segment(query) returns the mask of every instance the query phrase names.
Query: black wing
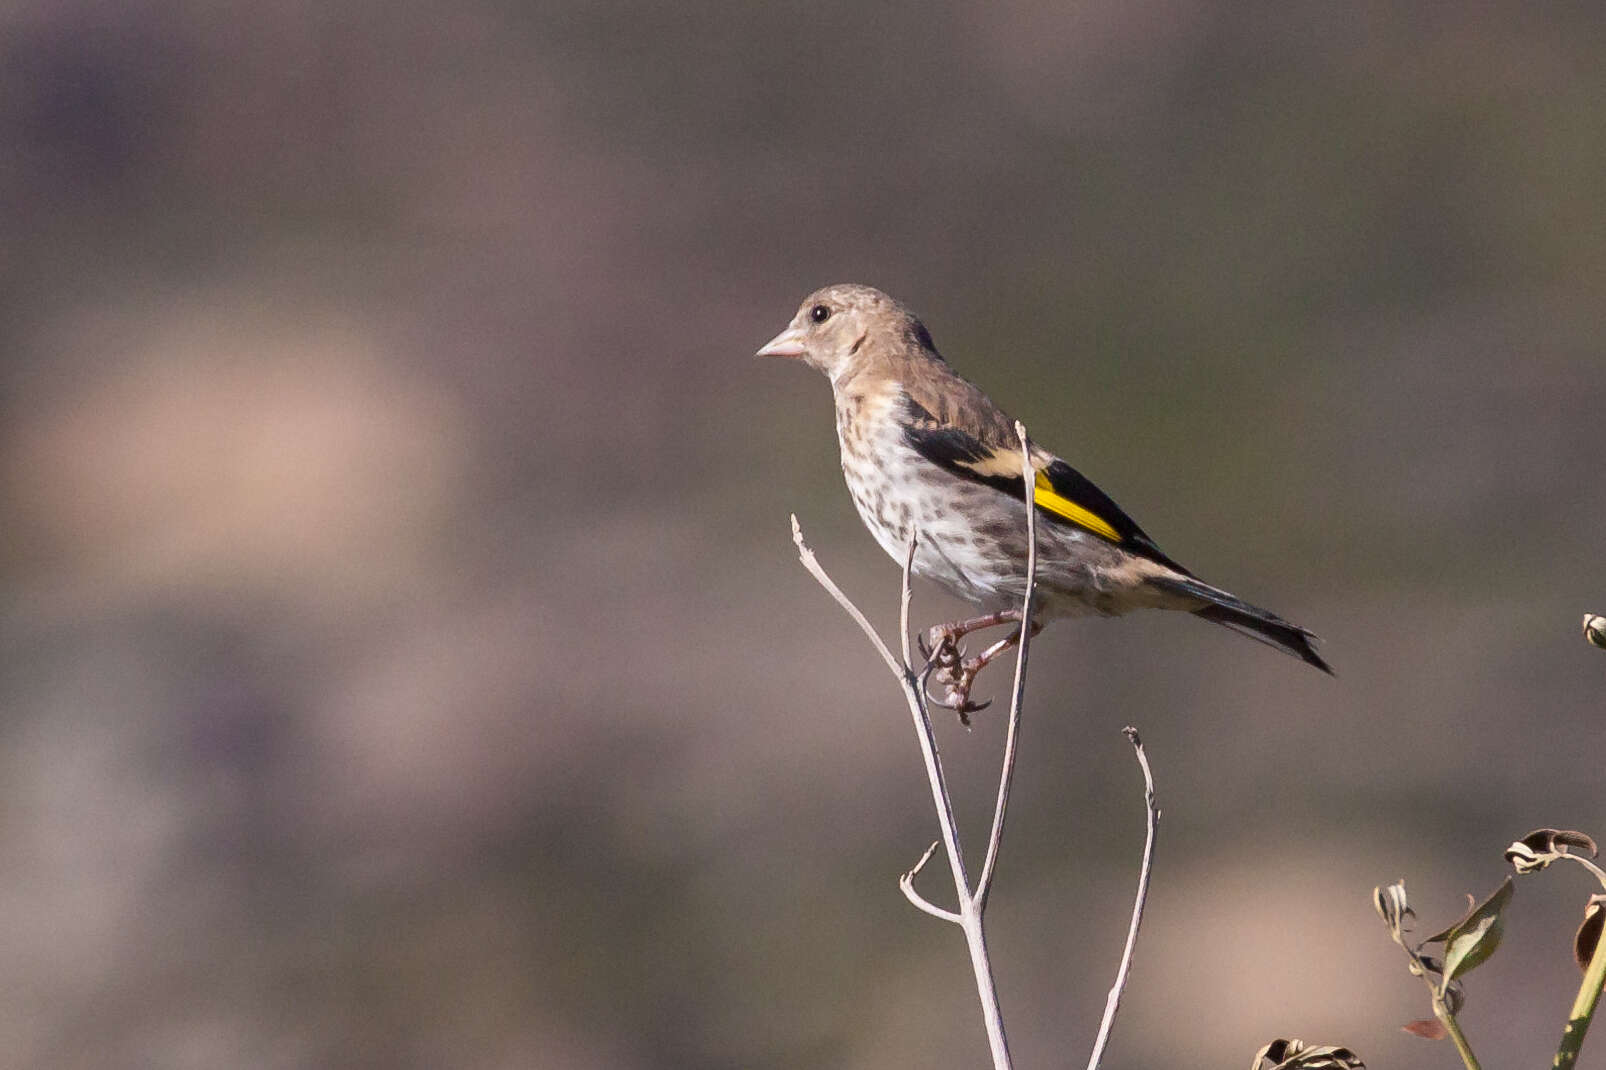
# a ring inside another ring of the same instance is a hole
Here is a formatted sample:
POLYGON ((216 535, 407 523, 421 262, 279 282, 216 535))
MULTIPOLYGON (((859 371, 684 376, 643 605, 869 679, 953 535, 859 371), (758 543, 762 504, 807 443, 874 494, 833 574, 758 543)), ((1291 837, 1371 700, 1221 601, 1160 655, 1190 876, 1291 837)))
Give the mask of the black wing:
MULTIPOLYGON (((1188 571, 1167 557, 1144 531, 1117 504, 1087 478, 1062 460, 1055 459, 1038 473, 1034 498, 1040 514, 1052 523, 1069 526, 1097 535, 1127 550, 1188 575, 1188 571)), ((1020 495, 1022 483, 1019 451, 995 449, 964 430, 940 423, 919 404, 906 397, 907 417, 904 424, 904 440, 923 457, 954 475, 992 487, 1015 498, 1020 495)))

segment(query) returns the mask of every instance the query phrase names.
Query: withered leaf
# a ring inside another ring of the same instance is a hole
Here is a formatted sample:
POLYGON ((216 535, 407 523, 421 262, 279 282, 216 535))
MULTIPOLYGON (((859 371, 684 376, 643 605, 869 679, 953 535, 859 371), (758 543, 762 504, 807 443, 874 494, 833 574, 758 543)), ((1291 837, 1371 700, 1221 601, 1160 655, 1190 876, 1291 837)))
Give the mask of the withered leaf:
POLYGON ((1445 986, 1441 997, 1452 1016, 1458 1014, 1465 1002, 1465 989, 1462 981, 1453 979, 1445 986))
POLYGON ((1606 920, 1606 894, 1597 894, 1591 896, 1585 907, 1584 918, 1575 935, 1574 948, 1575 961, 1582 972, 1587 970, 1597 950, 1606 920))
POLYGON ((1575 848, 1583 849, 1592 858, 1598 855, 1598 848, 1591 837, 1579 831, 1542 828, 1529 833, 1521 839, 1512 843, 1505 853, 1505 858, 1520 875, 1543 869, 1575 848))
POLYGON ((1394 940, 1403 943, 1402 934, 1409 929, 1408 920, 1414 920, 1415 915, 1408 903, 1403 879, 1394 883, 1374 888, 1373 897, 1374 908, 1388 927, 1394 940))
POLYGON ((1428 1040, 1442 1040, 1448 1036, 1448 1032, 1443 1023, 1435 1019, 1419 1019, 1405 1024, 1402 1029, 1409 1033, 1428 1040))
POLYGON ((1278 1038, 1258 1051, 1249 1070, 1365 1070, 1363 1062, 1349 1048, 1326 1045, 1307 1045, 1300 1040, 1278 1038))

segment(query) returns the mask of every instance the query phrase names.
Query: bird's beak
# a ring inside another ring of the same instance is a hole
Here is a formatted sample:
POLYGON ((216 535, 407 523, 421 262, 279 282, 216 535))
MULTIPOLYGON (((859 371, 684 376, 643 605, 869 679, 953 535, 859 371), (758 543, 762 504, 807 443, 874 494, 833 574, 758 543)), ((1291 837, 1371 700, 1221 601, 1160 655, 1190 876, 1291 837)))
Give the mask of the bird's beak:
POLYGON ((800 357, 806 352, 800 330, 795 327, 791 327, 776 336, 757 351, 755 355, 761 357, 784 357, 793 358, 800 357))

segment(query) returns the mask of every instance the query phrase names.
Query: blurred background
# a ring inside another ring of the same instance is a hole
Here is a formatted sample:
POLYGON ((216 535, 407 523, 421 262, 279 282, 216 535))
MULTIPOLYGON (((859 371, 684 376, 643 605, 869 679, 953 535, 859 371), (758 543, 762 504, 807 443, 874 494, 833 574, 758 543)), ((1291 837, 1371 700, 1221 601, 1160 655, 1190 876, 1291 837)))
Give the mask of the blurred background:
MULTIPOLYGON (((1240 1064, 1277 1035, 1353 1046, 1371 1065, 1456 1066, 1454 1053, 1399 1031, 1429 1006, 1368 903, 1372 886, 1405 876, 1428 933, 1501 880, 1505 844, 1541 824, 1606 833, 1600 774, 1606 658, 1579 638, 1580 615, 1606 609, 1601 413, 1606 412, 1606 7, 1004 0, 985 4, 229 3, 12 0, 0 15, 0 1047, 13 1067, 935 1067, 983 1065, 987 1052, 960 933, 908 908, 894 883, 936 833, 916 748, 897 690, 860 636, 795 561, 786 519, 795 510, 827 569, 890 630, 898 573, 862 530, 840 482, 827 383, 801 366, 751 358, 820 284, 867 281, 916 308, 951 362, 1112 494, 1171 553, 1204 576, 1320 632, 1337 678, 1184 616, 1059 623, 1034 643, 1022 759, 989 927, 1018 1066, 1082 1065, 1119 955, 1143 834, 1141 780, 1120 726, 1143 728, 1165 812, 1150 915, 1107 1067, 1240 1064)), ((1568 949, 1588 886, 1576 871, 1524 879, 1500 954, 1471 978, 1463 1024, 1487 1065, 1549 1059, 1578 981, 1568 949)), ((985 829, 1003 718, 984 713, 971 733, 944 719, 943 748, 973 843, 985 829)), ((959 608, 923 587, 915 615, 927 624, 959 608)), ((922 886, 950 902, 940 865, 922 886)))

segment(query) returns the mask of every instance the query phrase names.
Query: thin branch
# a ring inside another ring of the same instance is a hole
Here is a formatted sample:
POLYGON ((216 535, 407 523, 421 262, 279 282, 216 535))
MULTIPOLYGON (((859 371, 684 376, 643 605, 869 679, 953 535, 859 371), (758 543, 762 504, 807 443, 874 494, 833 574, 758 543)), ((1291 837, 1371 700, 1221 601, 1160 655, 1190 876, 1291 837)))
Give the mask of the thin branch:
MULTIPOLYGON (((964 932, 995 1070, 1008 1070, 1012 1065, 984 933, 982 905, 971 891, 950 794, 947 787, 924 690, 925 673, 917 675, 908 667, 901 672, 894 670, 899 679, 916 729, 942 837, 956 891, 960 927, 964 932)), ((910 599, 910 570, 905 570, 901 599, 910 599)))
MULTIPOLYGON (((1008 1070, 1012 1065, 984 933, 981 908, 971 891, 950 794, 947 788, 924 691, 924 677, 905 669, 898 674, 916 730, 943 842, 956 892, 961 927, 964 932, 995 1070, 1008 1070)), ((909 598, 909 574, 905 572, 902 598, 909 598)))
MULTIPOLYGON (((792 517, 793 538, 804 566, 861 628, 900 684, 913 720, 921 750, 960 909, 958 915, 960 927, 964 931, 995 1070, 1009 1070, 1011 1062, 984 933, 981 906, 970 889, 952 807, 923 690, 924 674, 916 674, 910 667, 902 666, 862 613, 823 570, 804 541, 795 513, 792 517)), ((902 598, 909 599, 909 569, 905 568, 902 598)))
POLYGON ((910 614, 912 591, 910 580, 916 551, 918 535, 911 526, 908 550, 904 561, 900 597, 900 632, 902 660, 905 672, 910 674, 914 671, 911 659, 910 614))
POLYGON ((1604 888, 1606 888, 1606 871, 1589 859, 1582 856, 1568 852, 1561 854, 1561 858, 1570 860, 1575 862, 1591 873, 1604 888))
POLYGON ((818 563, 813 552, 804 541, 796 515, 791 514, 792 537, 804 566, 860 627, 892 672, 901 678, 906 674, 874 628, 857 607, 840 589, 818 563))
POLYGON ((1153 856, 1160 816, 1156 803, 1154 781, 1139 734, 1134 727, 1128 726, 1122 730, 1133 747, 1145 780, 1146 838, 1134 906, 1123 954, 1114 984, 1108 994, 1104 1013, 1088 1065, 1088 1070, 1097 1070, 1110 1036, 1123 992, 1128 980, 1137 938, 1145 908, 1153 862, 1153 856))
POLYGON ((939 919, 963 926, 964 920, 960 914, 936 906, 919 894, 912 883, 940 845, 940 841, 933 841, 915 865, 911 869, 899 877, 899 887, 905 896, 915 907, 939 919))
POLYGON ((1027 541, 1027 568, 1015 672, 1000 780, 991 830, 984 862, 975 893, 980 906, 984 908, 990 893, 1003 831, 1016 758, 1032 620, 1031 610, 1035 592, 1036 564, 1035 470, 1031 462, 1030 447, 1025 427, 1019 420, 1014 424, 1021 450, 1027 541))

